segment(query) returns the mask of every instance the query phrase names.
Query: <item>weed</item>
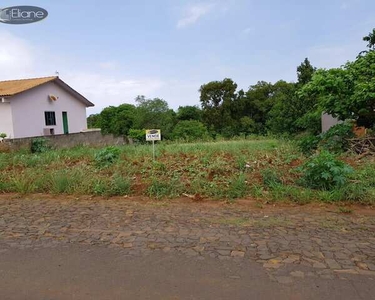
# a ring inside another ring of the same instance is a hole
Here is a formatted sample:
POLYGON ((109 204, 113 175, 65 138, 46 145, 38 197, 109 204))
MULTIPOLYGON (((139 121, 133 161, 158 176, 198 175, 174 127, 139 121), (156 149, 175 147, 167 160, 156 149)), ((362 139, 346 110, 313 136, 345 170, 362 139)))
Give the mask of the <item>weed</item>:
POLYGON ((272 186, 278 184, 279 184, 282 182, 279 176, 275 170, 268 168, 263 170, 262 170, 261 174, 263 179, 263 183, 267 186, 272 186))
POLYGON ((229 183, 229 187, 227 193, 227 195, 229 199, 233 199, 240 198, 246 196, 246 195, 248 191, 248 186, 246 180, 246 178, 244 174, 240 174, 237 178, 235 178, 229 183))
POLYGON ((178 178, 175 178, 169 181, 169 182, 161 180, 162 179, 152 178, 151 183, 148 187, 146 193, 149 197, 153 197, 154 198, 159 199, 167 197, 176 197, 180 195, 181 193, 181 185, 178 178))
POLYGON ((300 182, 305 186, 315 189, 332 190, 333 188, 342 187, 347 181, 349 175, 353 173, 353 169, 349 166, 343 162, 339 160, 332 154, 328 152, 324 151, 316 155, 311 158, 299 169, 303 174, 300 182))
POLYGON ((114 162, 118 160, 121 152, 120 149, 112 146, 100 150, 95 156, 95 159, 97 166, 102 167, 107 167, 114 163, 114 162))
POLYGON ((353 210, 347 207, 339 207, 338 210, 340 213, 346 214, 350 214, 354 211, 353 210))
POLYGON ((118 175, 115 175, 112 180, 110 186, 108 193, 109 196, 119 196, 128 195, 130 194, 131 182, 128 178, 124 178, 118 175))

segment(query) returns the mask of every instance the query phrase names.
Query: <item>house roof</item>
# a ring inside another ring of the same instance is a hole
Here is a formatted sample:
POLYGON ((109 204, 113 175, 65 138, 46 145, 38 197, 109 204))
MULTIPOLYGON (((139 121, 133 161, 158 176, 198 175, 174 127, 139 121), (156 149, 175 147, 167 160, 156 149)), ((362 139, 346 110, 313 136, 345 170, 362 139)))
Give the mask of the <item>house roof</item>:
POLYGON ((79 100, 88 106, 94 106, 94 104, 87 99, 68 85, 64 82, 57 76, 51 76, 49 77, 35 78, 14 80, 0 81, 0 97, 10 97, 15 95, 29 90, 49 82, 54 82, 62 88, 73 95, 79 100))

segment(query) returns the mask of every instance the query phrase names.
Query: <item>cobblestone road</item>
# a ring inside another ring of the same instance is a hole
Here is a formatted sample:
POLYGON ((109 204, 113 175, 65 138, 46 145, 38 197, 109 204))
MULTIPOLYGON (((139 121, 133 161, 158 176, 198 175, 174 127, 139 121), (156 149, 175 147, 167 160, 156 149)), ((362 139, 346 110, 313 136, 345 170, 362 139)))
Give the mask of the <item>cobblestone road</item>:
POLYGON ((327 280, 355 275, 375 279, 375 218, 370 214, 341 214, 333 209, 304 207, 260 208, 238 204, 210 203, 161 202, 138 199, 77 199, 70 197, 57 199, 33 196, 32 199, 7 196, 2 195, 0 199, 0 253, 16 249, 36 249, 52 247, 66 243, 98 245, 117 249, 126 255, 133 256, 149 255, 152 251, 174 252, 199 260, 211 257, 220 260, 235 260, 244 263, 249 260, 255 261, 263 266, 272 280, 287 284, 308 277, 319 277, 327 280))

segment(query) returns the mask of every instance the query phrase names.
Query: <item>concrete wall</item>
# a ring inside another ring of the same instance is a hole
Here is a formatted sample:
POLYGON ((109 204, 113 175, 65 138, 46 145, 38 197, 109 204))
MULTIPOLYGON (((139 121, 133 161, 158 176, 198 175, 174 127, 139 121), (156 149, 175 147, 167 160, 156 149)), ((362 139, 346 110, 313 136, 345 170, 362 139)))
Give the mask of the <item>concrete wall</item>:
MULTIPOLYGON (((81 145, 85 146, 100 147, 112 145, 119 145, 132 144, 132 140, 122 137, 116 137, 112 135, 102 135, 99 129, 95 131, 90 131, 65 135, 66 134, 50 136, 45 136, 50 146, 56 149, 65 148, 70 148, 81 145)), ((4 152, 12 151, 16 151, 22 149, 30 149, 31 142, 35 137, 28 137, 30 138, 7 139, 3 140, 0 144, 0 149, 4 152)))
POLYGON ((0 133, 6 133, 8 138, 13 138, 14 136, 13 127, 12 114, 11 107, 10 103, 4 103, 0 102, 0 133))
POLYGON ((81 131, 87 129, 86 114, 86 108, 85 104, 79 101, 66 91, 53 82, 49 82, 40 86, 17 95, 10 98, 13 122, 13 138, 19 138, 37 136, 44 136, 44 128, 53 128, 56 134, 63 134, 62 112, 67 112, 68 120, 69 133, 76 133, 81 131), (54 111, 56 118, 56 126, 46 126, 45 121, 45 111, 54 111), (48 96, 51 94, 60 97, 55 101, 51 101, 48 96))
POLYGON ((342 121, 341 121, 336 118, 335 118, 331 115, 324 113, 323 113, 321 118, 322 126, 322 132, 326 132, 330 128, 335 125, 338 124, 342 123, 342 121))

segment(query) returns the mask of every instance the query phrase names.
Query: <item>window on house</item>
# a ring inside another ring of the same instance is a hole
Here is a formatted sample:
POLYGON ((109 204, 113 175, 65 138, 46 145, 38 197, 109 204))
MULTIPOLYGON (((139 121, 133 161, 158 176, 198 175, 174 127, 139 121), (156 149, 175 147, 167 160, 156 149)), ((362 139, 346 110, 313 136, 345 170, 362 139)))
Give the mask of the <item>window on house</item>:
POLYGON ((56 125, 56 123, 55 112, 50 112, 46 111, 45 114, 45 120, 46 126, 52 126, 56 125))

